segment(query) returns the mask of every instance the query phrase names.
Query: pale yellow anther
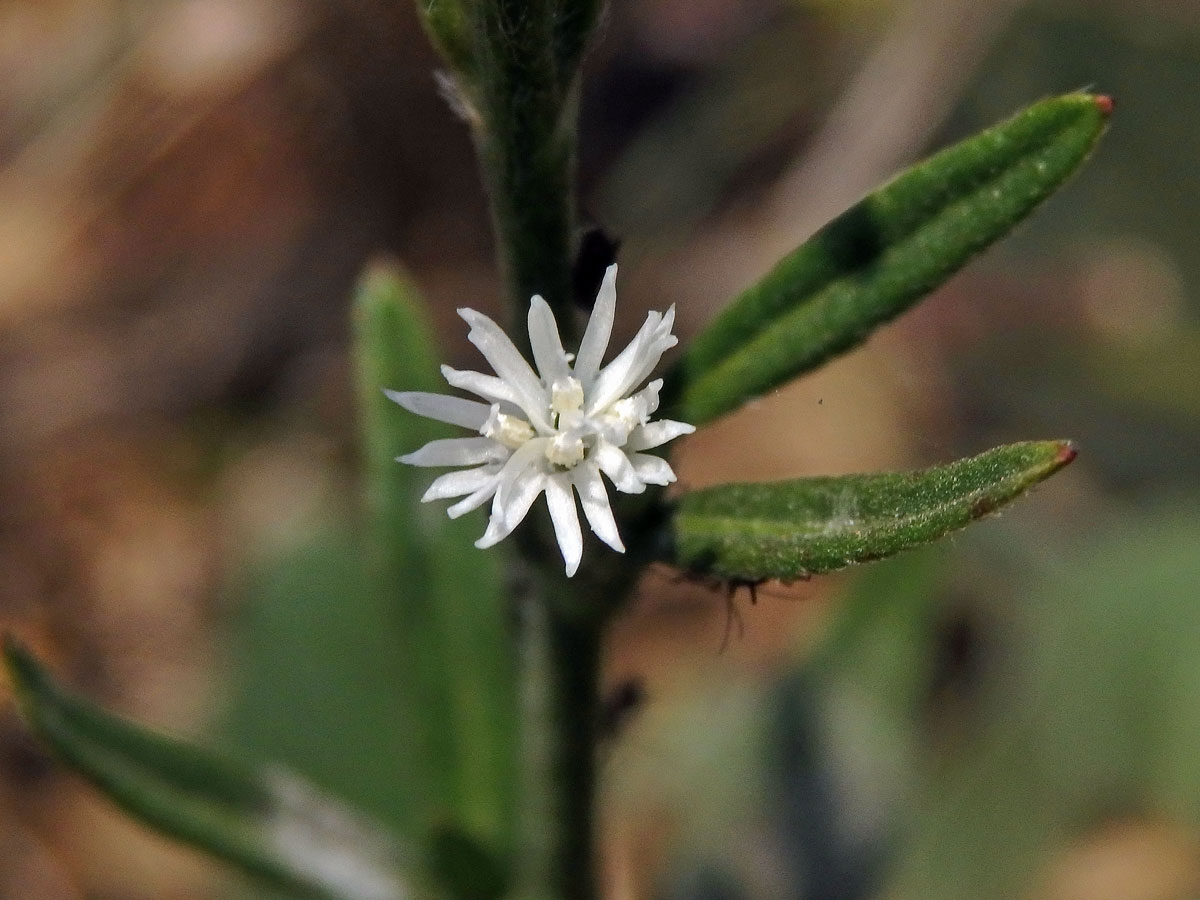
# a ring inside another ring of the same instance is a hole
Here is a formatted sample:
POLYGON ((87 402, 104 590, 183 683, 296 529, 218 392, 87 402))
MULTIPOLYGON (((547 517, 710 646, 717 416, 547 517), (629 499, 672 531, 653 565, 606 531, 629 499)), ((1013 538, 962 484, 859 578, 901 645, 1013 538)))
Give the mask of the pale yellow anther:
POLYGON ((581 382, 572 376, 568 376, 564 379, 556 380, 551 387, 551 409, 553 413, 560 415, 581 410, 584 402, 584 394, 581 382))
POLYGON ((558 467, 571 468, 584 458, 586 448, 582 438, 569 432, 560 432, 547 443, 545 453, 547 460, 558 467))
POLYGON ((616 401, 610 407, 611 414, 622 424, 631 429, 639 424, 643 424, 644 410, 639 407, 643 406, 635 399, 631 397, 616 401))
POLYGON ((498 406, 494 405, 487 421, 481 430, 481 434, 496 441, 510 449, 517 449, 535 436, 535 431, 527 421, 516 416, 504 414, 499 412, 498 406))

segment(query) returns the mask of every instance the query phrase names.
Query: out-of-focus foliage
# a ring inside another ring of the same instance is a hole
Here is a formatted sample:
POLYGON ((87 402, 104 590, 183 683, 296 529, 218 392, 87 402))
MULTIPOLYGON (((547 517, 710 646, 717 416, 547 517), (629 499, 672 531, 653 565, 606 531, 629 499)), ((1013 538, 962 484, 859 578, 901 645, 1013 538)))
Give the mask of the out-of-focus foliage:
POLYGON ((39 734, 69 765, 136 818, 184 842, 212 854, 274 884, 328 900, 401 900, 411 888, 399 873, 402 855, 394 839, 296 776, 280 768, 259 770, 122 720, 61 689, 16 640, 6 640, 4 654, 22 700, 22 707, 39 734))
MULTIPOLYGON (((348 723, 337 704, 372 681, 396 677, 387 617, 349 561, 360 535, 342 527, 295 537, 346 506, 351 408, 344 322, 351 282, 370 251, 398 250, 433 299, 435 323, 495 296, 485 215, 463 125, 446 110, 428 73, 435 65, 409 4, 22 1, 4 8, 0 287, 4 330, 0 340, 0 613, 90 695, 176 730, 198 729, 231 682, 289 698, 276 722, 251 700, 234 698, 233 733, 394 821, 396 800, 371 787, 405 751, 385 695, 364 696, 377 727, 348 723), (249 556, 257 572, 214 603, 212 585, 249 556), (229 658, 211 653, 211 635, 232 631, 229 658), (345 610, 317 603, 329 590, 347 599, 345 610)), ((984 895, 1019 883, 1035 898, 1104 897, 1089 874, 1119 870, 1162 897, 1194 898, 1195 841, 1189 620, 1198 539, 1188 528, 1200 463, 1200 378, 1193 377, 1200 257, 1194 253, 1200 111, 1187 101, 1200 79, 1200 18, 1188 3, 960 4, 1005 15, 974 56, 936 53, 936 80, 915 94, 950 96, 947 119, 903 101, 908 70, 895 70, 873 96, 910 125, 900 139, 868 129, 832 145, 851 191, 841 207, 924 151, 966 137, 1036 98, 1085 87, 1115 96, 1119 122, 1085 172, 1055 202, 916 313, 831 370, 730 422, 737 444, 694 436, 680 470, 794 477, 834 471, 848 448, 893 467, 916 467, 1030 434, 1069 434, 1082 457, 1033 502, 947 547, 863 569, 848 602, 894 618, 849 628, 862 651, 815 700, 788 700, 793 718, 814 705, 836 798, 866 797, 838 808, 854 824, 845 845, 876 879, 928 897, 961 879, 984 895), (858 148, 908 148, 856 188, 858 148), (1111 836, 1150 822, 1143 835, 1176 834, 1149 854, 1111 836), (748 447, 770 452, 770 472, 750 472, 748 447), (902 409, 889 418, 870 399, 882 396, 902 409), (852 387, 864 372, 876 379, 868 396, 852 387), (894 834, 899 856, 876 856, 894 834)), ((583 208, 620 237, 630 303, 679 304, 691 330, 764 270, 756 256, 775 237, 794 247, 772 211, 810 209, 811 192, 782 204, 780 178, 796 173, 865 58, 896 34, 890 3, 622 3, 612 4, 583 86, 583 208)), ((757 682, 790 627, 802 630, 845 579, 813 580, 800 600, 735 600, 748 634, 720 652, 727 608, 719 596, 655 582, 611 650, 627 672, 648 673, 647 698, 605 753, 610 797, 635 773, 641 841, 618 848, 612 881, 646 886, 673 860, 683 896, 785 896, 805 864, 772 862, 806 844, 786 834, 806 811, 765 815, 763 797, 790 798, 778 753, 752 749, 783 717, 757 682), (701 690, 671 687, 683 632, 701 690)), ((196 866, 91 807, 22 735, 10 714, 0 720, 5 804, 0 809, 0 894, 206 897, 196 866)))
POLYGON ((1193 498, 1176 496, 1143 511, 1096 520, 1086 534, 1019 538, 996 524, 962 540, 951 554, 936 548, 868 568, 858 576, 823 640, 804 664, 762 693, 738 688, 733 706, 690 694, 677 699, 673 716, 653 715, 630 736, 633 765, 613 774, 616 802, 648 810, 666 801, 686 824, 675 847, 677 878, 688 880, 700 869, 724 871, 745 897, 768 897, 809 885, 798 897, 875 896, 935 898, 1039 896, 1089 878, 1087 856, 1056 869, 1054 860, 1093 841, 1115 853, 1114 868, 1158 861, 1163 870, 1122 875, 1163 897, 1188 897, 1200 878, 1200 860, 1179 855, 1200 822, 1199 681, 1191 664, 1200 652, 1200 559, 1193 498), (672 747, 674 776, 647 775, 642 755, 672 747), (747 857, 755 841, 774 847, 767 889, 747 857), (1114 827, 1144 835, 1127 863, 1114 827), (711 739, 702 747, 675 737, 703 728, 711 739), (745 791, 735 803, 709 803, 737 784, 745 791), (685 786, 710 777, 717 781, 698 794, 685 786))
POLYGON ((369 514, 366 529, 331 519, 318 537, 265 564, 243 588, 251 600, 236 627, 239 695, 231 711, 230 729, 237 742, 266 757, 284 760, 402 831, 431 860, 447 847, 468 849, 450 874, 468 888, 477 879, 494 882, 511 838, 511 805, 515 788, 514 729, 515 685, 495 560, 471 547, 473 522, 451 522, 418 507, 420 471, 395 465, 395 456, 443 433, 442 426, 402 414, 383 394, 383 386, 435 389, 435 343, 411 285, 395 271, 380 267, 365 276, 356 305, 356 348, 369 514))

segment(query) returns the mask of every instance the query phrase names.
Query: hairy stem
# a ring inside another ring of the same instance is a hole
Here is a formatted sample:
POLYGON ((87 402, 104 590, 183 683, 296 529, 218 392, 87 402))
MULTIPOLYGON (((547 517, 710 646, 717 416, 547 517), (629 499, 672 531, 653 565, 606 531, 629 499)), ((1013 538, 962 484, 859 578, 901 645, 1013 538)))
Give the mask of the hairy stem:
POLYGON ((593 832, 595 783, 594 750, 600 631, 594 622, 573 620, 546 596, 546 582, 520 594, 518 650, 521 688, 519 713, 523 728, 520 841, 522 850, 517 861, 515 897, 528 900, 592 900, 596 895, 593 832))
MULTIPOLYGON (((497 0, 479 5, 475 20, 481 57, 480 78, 483 116, 475 135, 486 180, 515 340, 525 335, 524 318, 531 295, 542 294, 553 309, 561 329, 570 333, 573 317, 570 302, 571 247, 574 219, 573 194, 575 111, 573 73, 560 73, 555 51, 555 3, 545 0, 497 0)), ((564 342, 570 344, 574 335, 564 332, 564 342)))
MULTIPOLYGON (((476 61, 474 86, 479 105, 474 134, 489 195, 513 338, 529 355, 525 318, 531 295, 542 294, 553 310, 567 347, 575 343, 571 285, 576 97, 575 66, 599 4, 589 4, 582 14, 564 21, 562 0, 479 0, 472 8, 476 61)), ((581 589, 547 570, 559 565, 557 554, 547 555, 548 542, 526 530, 526 539, 519 542, 524 567, 513 593, 518 611, 517 660, 520 693, 521 767, 514 896, 523 900, 593 900, 596 891, 593 837, 595 711, 601 623, 598 617, 572 618, 575 607, 563 601, 581 589)))

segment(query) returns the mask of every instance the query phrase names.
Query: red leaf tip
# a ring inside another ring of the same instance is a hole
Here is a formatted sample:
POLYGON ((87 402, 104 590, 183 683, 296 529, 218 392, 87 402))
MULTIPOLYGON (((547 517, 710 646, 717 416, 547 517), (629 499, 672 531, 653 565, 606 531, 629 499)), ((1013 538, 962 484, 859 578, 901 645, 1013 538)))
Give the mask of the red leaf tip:
POLYGON ((1065 466, 1074 460, 1078 454, 1078 450, 1074 444, 1068 441, 1061 443, 1056 458, 1056 462, 1061 466, 1065 466))
POLYGON ((1110 116, 1115 108, 1115 104, 1113 98, 1108 95, 1095 95, 1094 101, 1099 110, 1104 117, 1110 116))

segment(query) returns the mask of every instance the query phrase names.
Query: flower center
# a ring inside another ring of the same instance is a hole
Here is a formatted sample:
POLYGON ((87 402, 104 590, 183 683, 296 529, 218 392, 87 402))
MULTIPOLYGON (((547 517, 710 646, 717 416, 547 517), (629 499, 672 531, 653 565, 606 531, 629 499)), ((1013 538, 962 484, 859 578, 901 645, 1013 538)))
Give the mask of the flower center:
POLYGON ((557 434, 547 442, 545 453, 546 459, 554 465, 570 469, 583 460, 586 452, 586 446, 578 430, 572 429, 557 434))
POLYGON ((572 376, 555 381, 551 386, 551 401, 550 406, 552 413, 560 416, 581 412, 584 400, 584 394, 581 382, 572 376))
POLYGON ((493 404, 489 416, 480 431, 483 436, 495 440, 509 449, 517 449, 535 436, 534 429, 527 421, 516 416, 500 413, 498 404, 493 404))

